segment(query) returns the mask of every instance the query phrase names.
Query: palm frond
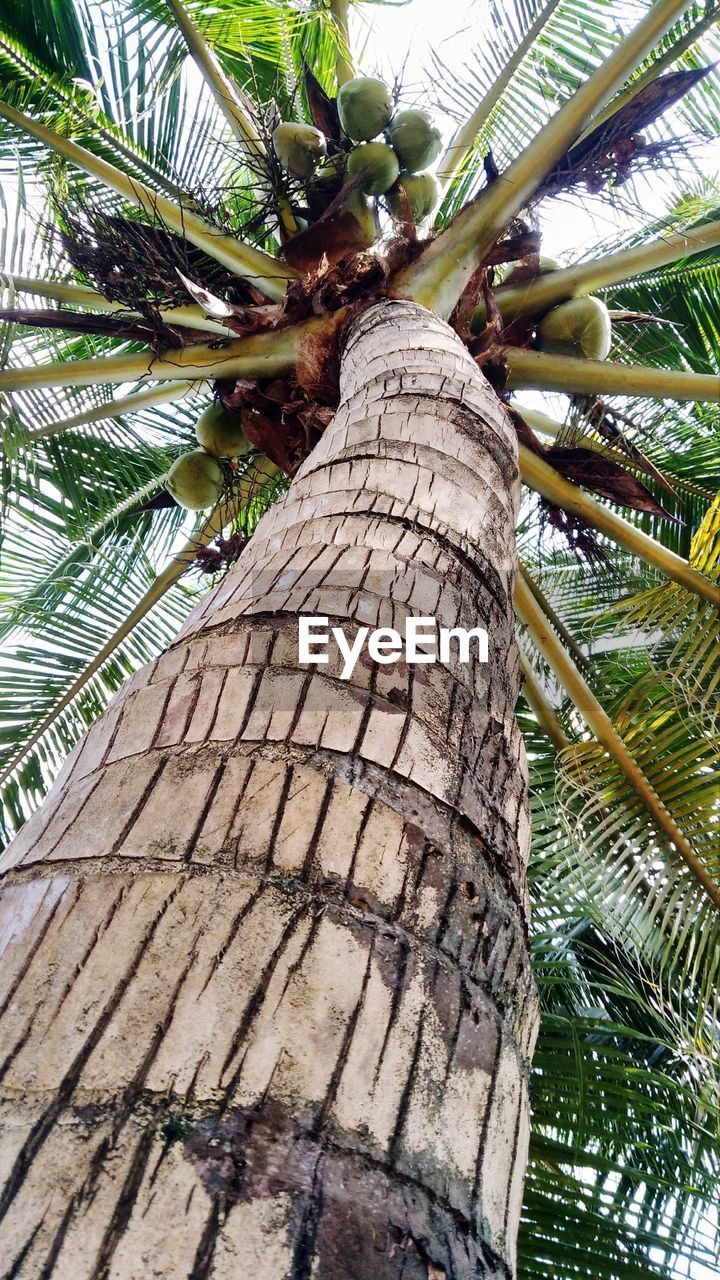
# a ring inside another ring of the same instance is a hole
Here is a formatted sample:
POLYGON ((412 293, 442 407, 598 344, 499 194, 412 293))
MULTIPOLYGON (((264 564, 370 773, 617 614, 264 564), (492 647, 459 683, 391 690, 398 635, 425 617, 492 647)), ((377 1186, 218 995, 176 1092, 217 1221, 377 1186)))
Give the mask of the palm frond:
MULTIPOLYGON (((676 1004, 684 1036, 701 1051, 711 1053, 718 1022, 717 990, 720 973, 720 919, 676 857, 663 850, 657 828, 633 797, 618 769, 594 742, 579 742, 567 748, 561 758, 558 803, 574 835, 566 850, 565 889, 587 904, 587 913, 633 948, 652 974, 658 993, 676 1004)), ((720 875, 720 810, 717 803, 720 756, 717 691, 720 680, 720 640, 715 609, 692 598, 676 584, 665 584, 618 603, 599 620, 605 628, 605 655, 596 648, 597 680, 605 690, 613 720, 665 805, 671 808, 712 877, 720 875), (617 652, 624 654, 623 666, 617 662, 617 652)), ((692 560, 717 579, 720 547, 720 498, 711 507, 693 541, 692 560)))

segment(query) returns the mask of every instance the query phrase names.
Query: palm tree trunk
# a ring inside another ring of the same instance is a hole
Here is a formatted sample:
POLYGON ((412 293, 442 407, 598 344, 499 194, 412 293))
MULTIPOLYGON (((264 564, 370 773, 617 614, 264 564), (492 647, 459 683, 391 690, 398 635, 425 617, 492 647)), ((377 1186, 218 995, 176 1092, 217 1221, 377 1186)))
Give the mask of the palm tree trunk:
POLYGON ((70 758, 44 808, 30 820, 4 858, 2 1010, 0 1255, 11 1277, 305 1280, 511 1277, 528 1136, 527 1074, 537 1016, 526 945, 528 816, 523 746, 513 714, 520 674, 512 605, 518 484, 515 436, 501 405, 451 330, 413 303, 375 305, 352 325, 342 361, 342 406, 286 496, 263 519, 238 566, 196 610, 171 648, 133 678, 70 758), (297 614, 327 615, 331 624, 404 627, 405 616, 434 616, 442 626, 487 627, 488 664, 384 665, 361 659, 347 682, 334 655, 326 667, 299 666, 297 614))

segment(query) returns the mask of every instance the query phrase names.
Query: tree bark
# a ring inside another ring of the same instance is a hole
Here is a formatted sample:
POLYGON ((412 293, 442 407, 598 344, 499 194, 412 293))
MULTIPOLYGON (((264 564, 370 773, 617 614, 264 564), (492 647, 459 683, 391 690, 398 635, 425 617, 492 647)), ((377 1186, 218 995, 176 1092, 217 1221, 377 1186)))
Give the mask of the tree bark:
POLYGON ((520 676, 512 604, 518 483, 515 434, 501 404, 448 326, 412 303, 374 305, 353 324, 344 349, 339 413, 285 497, 263 518, 239 564, 195 611, 170 649, 131 680, 69 759, 46 804, 28 823, 3 860, 0 1258, 9 1278, 103 1279, 422 1280, 512 1277, 528 1136, 527 1073, 538 1018, 526 940, 528 818, 524 748, 513 714, 520 676), (351 637, 358 625, 404 627, 405 616, 434 616, 442 626, 487 627, 488 664, 384 665, 361 659, 348 682, 339 679, 341 662, 303 668, 298 661, 298 613, 325 615, 351 637))

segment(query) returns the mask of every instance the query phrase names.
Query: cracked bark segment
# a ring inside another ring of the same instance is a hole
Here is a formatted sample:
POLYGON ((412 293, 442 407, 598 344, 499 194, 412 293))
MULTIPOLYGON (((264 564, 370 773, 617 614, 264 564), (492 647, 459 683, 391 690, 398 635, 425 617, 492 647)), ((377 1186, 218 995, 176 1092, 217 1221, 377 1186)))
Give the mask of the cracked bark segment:
POLYGON ((526 947, 527 810, 524 755, 513 713, 519 678, 511 598, 515 567, 514 522, 518 488, 514 433, 498 400, 448 327, 411 303, 384 303, 364 314, 351 329, 342 366, 343 402, 327 433, 283 500, 265 516, 237 566, 195 612, 170 650, 130 681, 67 764, 47 804, 3 857, 0 1102, 0 1247, 14 1277, 83 1280, 252 1275, 260 1280, 393 1280, 512 1276, 528 1130, 527 1071, 538 1018, 526 947), (313 610, 352 631, 360 625, 403 627, 406 616, 434 612, 444 626, 488 626, 489 664, 383 667, 362 660, 346 683, 336 659, 319 671, 299 666, 296 613, 313 610))
MULTIPOLYGON (((461 1215, 446 1194, 434 1194, 410 1175, 400 1176, 386 1164, 354 1149, 352 1136, 339 1129, 331 1136, 320 1134, 273 1102, 220 1115, 185 1100, 169 1105, 165 1099, 143 1097, 141 1115, 121 1117, 104 1102, 68 1107, 66 1124, 53 1134, 44 1156, 74 1211, 64 1213, 62 1201, 49 1204, 43 1221, 58 1275, 106 1277, 110 1280, 138 1280, 142 1276, 210 1276, 230 1280, 246 1274, 268 1280, 317 1276, 324 1280, 394 1280, 399 1275, 421 1279, 469 1275, 504 1280, 511 1274, 500 1255, 480 1239, 468 1238, 461 1215), (168 1222, 173 1225, 173 1272, 168 1271, 168 1222)), ((17 1280, 36 1280, 48 1258, 42 1233, 24 1226, 13 1243, 19 1261, 17 1280)), ((10 1126, 15 1118, 7 1107, 2 1119, 10 1126)))

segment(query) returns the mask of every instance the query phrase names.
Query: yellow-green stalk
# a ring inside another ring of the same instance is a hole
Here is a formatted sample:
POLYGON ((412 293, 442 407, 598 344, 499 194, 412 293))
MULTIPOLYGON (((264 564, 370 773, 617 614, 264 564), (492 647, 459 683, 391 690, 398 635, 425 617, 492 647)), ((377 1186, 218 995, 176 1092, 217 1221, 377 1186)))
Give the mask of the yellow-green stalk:
POLYGON ((230 340, 223 346, 196 344, 166 352, 161 356, 146 352, 116 355, 66 362, 62 361, 41 365, 0 371, 0 391, 26 390, 30 388, 69 385, 110 385, 139 380, 182 382, 230 377, 265 378, 290 372, 294 368, 302 342, 314 335, 331 333, 334 326, 342 321, 346 312, 342 309, 329 316, 310 320, 282 329, 230 340))
POLYGON ((506 346, 503 351, 509 366, 508 386, 512 389, 534 388, 583 395, 612 395, 635 396, 682 401, 703 401, 713 403, 720 401, 720 375, 661 369, 637 365, 622 365, 609 361, 595 361, 506 346))
MULTIPOLYGON (((583 296, 675 263, 700 252, 720 245, 720 219, 667 235, 644 244, 536 277, 520 284, 501 286, 492 293, 505 321, 509 321, 518 314, 539 315, 574 296, 583 296)), ((486 311, 484 303, 476 308, 472 322, 472 329, 478 331, 486 321, 486 311)))
MULTIPOLYGON (((11 290, 26 292, 57 301, 63 304, 105 313, 121 314, 131 319, 143 319, 141 313, 133 311, 121 303, 108 300, 101 293, 82 285, 41 280, 9 273, 0 272, 0 286, 4 284, 11 290)), ((228 337, 230 332, 226 326, 207 317, 198 306, 190 304, 182 307, 159 308, 158 312, 163 322, 171 326, 194 329, 228 337)))
POLYGON ((580 517, 588 524, 631 552, 663 574, 720 609, 720 585, 711 581, 674 553, 597 501, 578 486, 566 479, 534 452, 521 444, 519 448, 520 471, 524 483, 556 506, 580 517))
POLYGON ((557 8, 561 0, 551 0, 539 14, 518 46, 504 65, 499 75, 478 104, 470 119, 456 131, 440 162, 436 177, 443 195, 453 178, 463 167, 473 148, 473 144, 498 103, 502 95, 541 31, 557 8))
POLYGON ((252 283, 270 299, 279 300, 284 297, 289 279, 297 277, 297 273, 271 256, 218 231, 202 218, 149 188, 138 180, 129 177, 107 162, 4 102, 0 102, 0 114, 24 132, 35 137, 64 158, 94 177, 186 239, 236 274, 252 283))
POLYGON ((664 834, 670 845, 684 860, 716 907, 720 908, 720 887, 713 879, 634 758, 617 730, 562 645, 523 579, 519 577, 516 583, 515 604, 519 618, 527 627, 533 642, 543 656, 595 737, 618 766, 639 797, 659 830, 664 834))

